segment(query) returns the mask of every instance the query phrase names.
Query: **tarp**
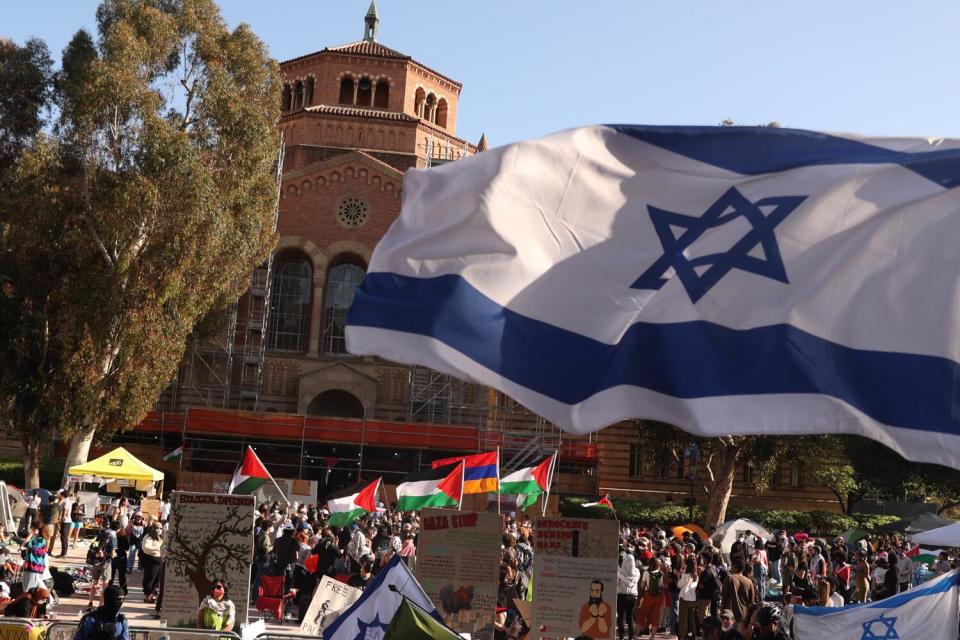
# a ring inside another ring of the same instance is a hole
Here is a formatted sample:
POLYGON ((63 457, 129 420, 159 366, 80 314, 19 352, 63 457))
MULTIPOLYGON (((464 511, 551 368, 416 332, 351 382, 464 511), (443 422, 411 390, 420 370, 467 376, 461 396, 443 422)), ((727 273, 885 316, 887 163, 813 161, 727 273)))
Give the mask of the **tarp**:
POLYGON ((723 553, 729 553, 732 546, 740 534, 749 531, 766 541, 772 539, 772 534, 759 524, 749 519, 736 519, 724 523, 716 529, 711 538, 720 548, 723 553))
POLYGON ((960 547, 960 523, 954 523, 945 526, 912 535, 911 538, 914 543, 929 547, 960 547))
POLYGON ((932 530, 954 524, 954 520, 943 518, 933 513, 928 512, 907 518, 902 519, 877 528, 877 532, 882 533, 902 533, 910 535, 932 530))
POLYGON ((681 538, 684 532, 688 531, 692 534, 696 533, 700 538, 701 541, 705 541, 710 537, 703 528, 696 524, 686 524, 673 527, 671 531, 672 535, 677 538, 681 538))
POLYGON ((156 481, 163 480, 164 473, 149 466, 142 462, 122 447, 118 448, 106 454, 84 464, 71 467, 67 470, 69 475, 88 475, 121 480, 148 481, 156 481))

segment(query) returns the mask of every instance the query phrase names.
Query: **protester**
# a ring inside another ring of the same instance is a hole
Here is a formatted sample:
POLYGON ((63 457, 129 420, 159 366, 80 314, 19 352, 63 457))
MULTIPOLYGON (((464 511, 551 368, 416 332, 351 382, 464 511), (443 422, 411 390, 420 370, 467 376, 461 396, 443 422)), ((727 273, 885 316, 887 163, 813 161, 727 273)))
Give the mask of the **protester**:
POLYGON ((623 553, 620 557, 617 582, 617 632, 618 638, 624 638, 630 640, 634 639, 634 616, 636 605, 640 575, 633 555, 629 553, 623 553))
POLYGON ((73 640, 129 640, 129 625, 124 615, 120 613, 124 598, 122 591, 118 586, 111 586, 104 589, 103 604, 96 609, 85 614, 81 619, 73 640))
POLYGON ((142 584, 144 596, 144 601, 149 603, 156 602, 159 589, 159 582, 163 564, 162 558, 164 541, 162 529, 160 523, 153 523, 146 531, 141 541, 141 561, 143 565, 143 580, 142 584))
POLYGON ((684 561, 684 569, 678 583, 679 593, 678 638, 682 639, 691 638, 697 633, 698 619, 696 614, 697 590, 699 578, 696 561, 694 555, 688 555, 684 561))
MULTIPOLYGON (((72 529, 72 516, 73 506, 75 503, 75 499, 72 493, 65 495, 61 506, 59 530, 59 536, 61 544, 61 551, 59 558, 66 557, 69 545, 69 540, 72 529)), ((52 555, 53 551, 52 546, 50 550, 52 555)))
POLYGON ((660 620, 660 612, 663 602, 663 585, 664 575, 661 569, 660 561, 656 558, 651 558, 648 563, 646 571, 641 579, 640 588, 643 594, 638 610, 635 623, 640 635, 652 634, 656 631, 660 620))
POLYGON ((85 506, 79 495, 75 495, 71 508, 71 543, 70 547, 75 547, 78 545, 85 515, 85 506))
POLYGON ((266 573, 268 567, 273 561, 274 552, 273 535, 274 524, 267 516, 260 519, 259 532, 255 534, 254 557, 252 571, 250 600, 256 601, 262 576, 266 573))
POLYGON ((24 519, 23 517, 20 533, 22 537, 26 537, 29 533, 29 527, 35 520, 41 504, 41 498, 38 489, 33 489, 25 500, 26 509, 24 519))
POLYGON ((216 579, 212 582, 210 593, 204 597, 200 604, 197 617, 197 627, 203 629, 210 629, 224 631, 233 631, 236 619, 236 608, 233 602, 229 599, 226 580, 216 579))
POLYGON ((103 599, 112 574, 112 560, 117 545, 116 528, 118 524, 113 522, 108 525, 104 525, 97 537, 91 544, 87 551, 86 562, 91 566, 91 583, 89 595, 88 609, 92 609, 94 601, 97 597, 98 590, 100 593, 100 605, 104 604, 103 599))
POLYGON ((111 528, 117 527, 116 534, 116 545, 115 554, 112 560, 111 567, 111 576, 109 582, 111 586, 116 578, 123 592, 124 596, 128 595, 127 580, 127 558, 130 545, 130 540, 128 536, 129 526, 123 529, 119 529, 119 523, 113 521, 111 528))
POLYGON ((46 614, 46 609, 50 599, 50 593, 45 587, 35 587, 24 591, 14 599, 9 599, 10 592, 8 587, 4 592, 7 599, 3 606, 3 616, 26 618, 43 618, 46 614))
POLYGON ((22 566, 22 585, 24 591, 45 586, 42 578, 47 566, 47 548, 46 541, 42 534, 40 524, 35 521, 29 525, 29 538, 24 546, 25 554, 24 562, 22 566))
POLYGON ((50 497, 46 504, 41 507, 41 514, 43 526, 42 534, 44 538, 47 551, 52 555, 54 550, 53 546, 58 532, 59 532, 62 518, 62 505, 63 497, 62 492, 59 491, 50 497))
POLYGON ((735 619, 739 622, 745 619, 747 610, 750 605, 759 601, 757 590, 752 580, 743 575, 744 564, 742 559, 738 558, 731 562, 730 574, 723 586, 722 593, 722 607, 733 612, 735 619))

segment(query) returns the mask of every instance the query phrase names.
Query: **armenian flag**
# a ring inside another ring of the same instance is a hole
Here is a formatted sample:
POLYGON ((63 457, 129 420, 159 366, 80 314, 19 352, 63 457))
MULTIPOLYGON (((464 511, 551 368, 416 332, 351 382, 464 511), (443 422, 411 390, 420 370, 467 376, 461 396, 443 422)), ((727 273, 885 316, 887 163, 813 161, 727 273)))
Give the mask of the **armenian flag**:
POLYGON ((434 469, 464 460, 465 465, 463 494, 480 494, 497 492, 499 488, 499 451, 490 452, 466 456, 448 458, 434 461, 430 464, 434 469))

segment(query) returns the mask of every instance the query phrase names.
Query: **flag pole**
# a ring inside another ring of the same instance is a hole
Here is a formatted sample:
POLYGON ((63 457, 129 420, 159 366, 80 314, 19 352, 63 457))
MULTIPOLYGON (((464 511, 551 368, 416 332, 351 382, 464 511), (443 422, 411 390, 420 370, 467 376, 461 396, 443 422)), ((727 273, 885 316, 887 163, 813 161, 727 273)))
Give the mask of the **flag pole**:
POLYGON ((462 502, 464 493, 465 471, 465 459, 461 460, 459 465, 460 467, 461 478, 460 487, 460 499, 458 502, 458 511, 462 511, 462 502))
POLYGON ((545 517, 545 513, 547 508, 547 503, 549 498, 550 488, 551 488, 558 456, 558 450, 552 457, 548 474, 547 490, 544 494, 542 509, 542 517, 545 517))
POLYGON ((500 447, 498 444, 497 449, 497 489, 496 493, 497 511, 498 515, 502 515, 501 513, 500 486, 500 447))
POLYGON ((277 490, 284 502, 289 505, 290 503, 288 499, 282 490, 276 482, 269 470, 256 453, 252 448, 252 446, 248 444, 248 448, 251 452, 257 459, 260 463, 262 467, 266 470, 269 477, 274 486, 277 490))

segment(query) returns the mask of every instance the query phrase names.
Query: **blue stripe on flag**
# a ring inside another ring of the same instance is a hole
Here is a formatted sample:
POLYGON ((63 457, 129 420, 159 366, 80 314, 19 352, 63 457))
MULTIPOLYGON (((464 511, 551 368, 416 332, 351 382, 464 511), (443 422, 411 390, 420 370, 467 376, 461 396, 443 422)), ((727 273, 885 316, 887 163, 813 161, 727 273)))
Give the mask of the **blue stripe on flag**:
POLYGON ((887 149, 862 142, 813 131, 765 127, 688 127, 621 125, 606 125, 618 132, 704 163, 745 175, 753 175, 777 172, 808 166, 847 164, 898 164, 946 188, 960 186, 960 149, 938 149, 916 152, 904 152, 887 149))
POLYGON ((853 604, 841 608, 831 607, 795 607, 795 615, 808 615, 817 617, 845 612, 860 608, 881 609, 889 609, 899 607, 915 599, 938 594, 946 592, 960 584, 960 574, 955 574, 931 586, 919 586, 894 596, 873 602, 853 604))
POLYGON ((465 467, 465 480, 478 480, 490 478, 497 478, 497 464, 488 465, 475 467, 465 467))
POLYGON ((604 390, 621 385, 637 386, 679 398, 766 394, 822 394, 842 400, 881 423, 911 429, 960 435, 960 394, 960 365, 947 358, 856 349, 840 345, 785 324, 738 330, 703 321, 666 324, 638 323, 630 327, 618 344, 610 345, 517 313, 490 300, 457 274, 424 279, 380 272, 368 273, 349 311, 348 324, 431 336, 515 383, 566 404, 575 405, 604 390))

